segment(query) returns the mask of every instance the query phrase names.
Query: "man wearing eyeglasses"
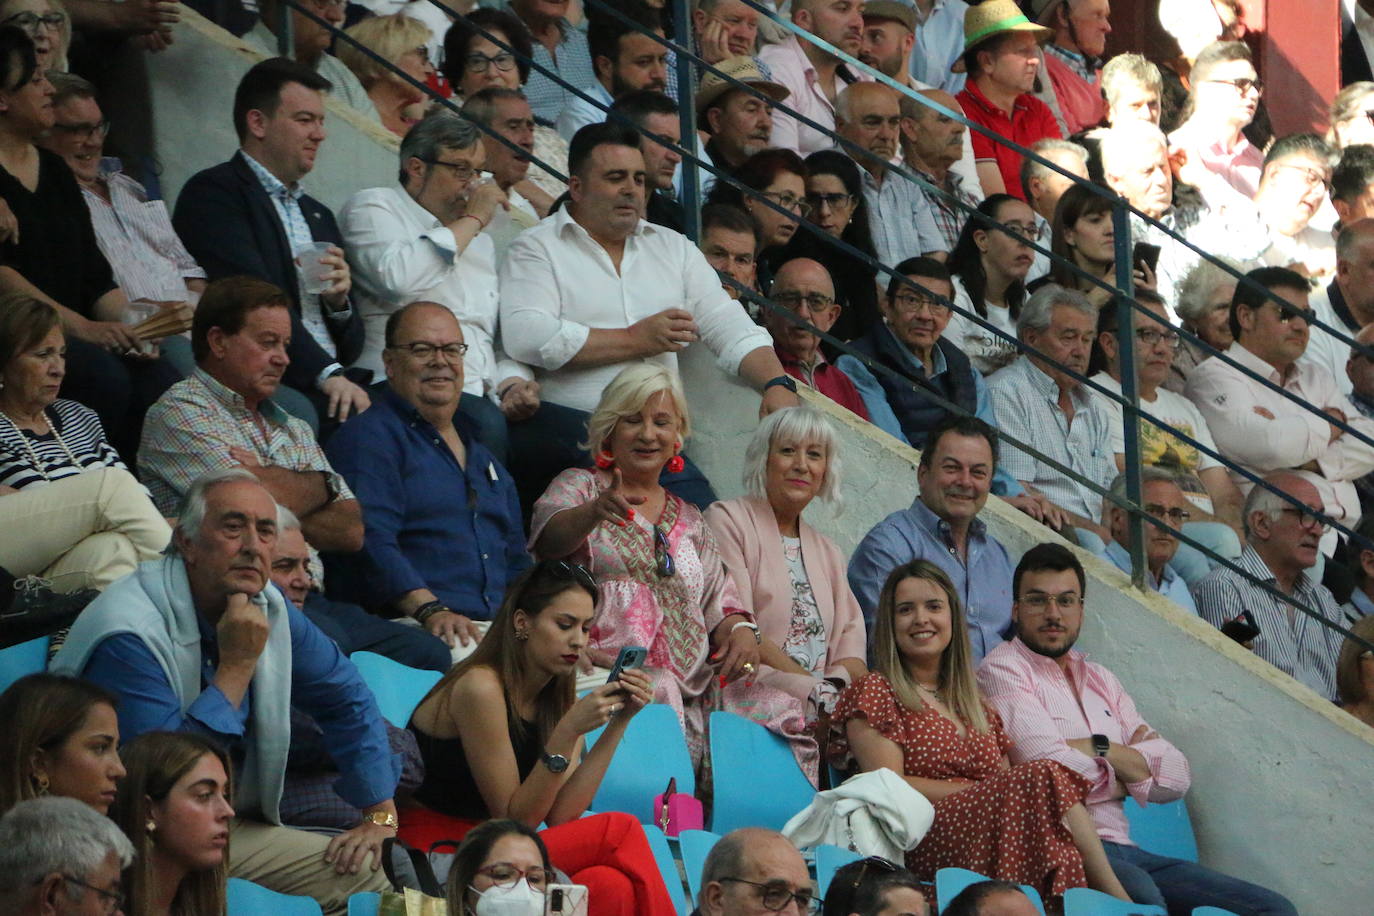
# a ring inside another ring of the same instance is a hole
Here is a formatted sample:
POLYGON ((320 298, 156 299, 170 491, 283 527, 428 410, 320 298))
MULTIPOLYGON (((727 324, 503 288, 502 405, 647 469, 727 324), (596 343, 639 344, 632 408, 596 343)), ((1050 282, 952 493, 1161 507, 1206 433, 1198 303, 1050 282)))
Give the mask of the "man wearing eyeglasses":
POLYGON ((530 565, 515 486, 504 466, 474 437, 472 427, 457 410, 464 387, 465 357, 470 351, 459 322, 447 306, 419 300, 394 312, 386 322, 383 358, 388 387, 371 410, 342 427, 329 443, 328 456, 361 501, 365 526, 363 551, 355 557, 327 559, 331 593, 343 593, 369 609, 407 615, 451 646, 471 650, 485 628, 476 624, 493 618, 512 579, 530 565))
POLYGON ((1261 222, 1267 227, 1270 243, 1261 260, 1266 264, 1291 268, 1308 277, 1318 286, 1328 283, 1336 271, 1335 242, 1329 229, 1312 225, 1313 219, 1327 202, 1333 167, 1338 158, 1337 152, 1316 134, 1305 133, 1282 137, 1268 149, 1254 203, 1261 222))
POLYGON ((1188 120, 1168 136, 1170 153, 1183 152, 1190 163, 1202 166, 1196 178, 1209 206, 1215 210, 1233 202, 1236 195, 1247 200, 1255 197, 1264 163, 1263 154, 1244 136, 1243 131, 1253 120, 1263 93, 1263 84, 1258 78, 1248 46, 1241 42, 1214 42, 1198 54, 1190 73, 1192 112, 1188 120))
POLYGON ((505 357, 495 346, 499 300, 494 240, 487 230, 496 218, 507 219, 508 197, 498 184, 478 177, 487 157, 480 131, 472 122, 441 108, 414 125, 402 140, 399 152, 401 178, 399 186, 371 188, 354 193, 340 212, 341 229, 354 269, 366 340, 355 365, 381 377, 384 367, 385 327, 391 315, 410 302, 423 299, 445 305, 461 323, 468 348, 460 409, 477 424, 478 436, 503 464, 506 457, 507 422, 525 419, 539 407, 539 389, 527 367, 505 357))
MULTIPOLYGON (((1307 322, 1308 286, 1306 278, 1284 268, 1270 267, 1250 271, 1234 293, 1229 321, 1235 341, 1224 353, 1229 359, 1299 398, 1312 408, 1296 403, 1215 356, 1196 367, 1187 381, 1185 394, 1202 413, 1223 456, 1256 476, 1291 468, 1308 472, 1330 517, 1351 526, 1362 516, 1354 481, 1374 470, 1374 448, 1346 431, 1346 426, 1374 440, 1374 420, 1366 419, 1340 390, 1336 380, 1327 370, 1300 362, 1311 332, 1307 322)), ((1250 480, 1235 470, 1230 475, 1242 492, 1250 490, 1250 480)), ((1323 553, 1331 554, 1337 537, 1332 533, 1323 544, 1323 553)))
POLYGON ((854 146, 842 145, 842 150, 859 164, 864 196, 870 215, 869 225, 878 259, 891 266, 911 257, 928 256, 943 260, 949 248, 936 223, 930 203, 915 183, 905 176, 892 171, 892 163, 898 158, 901 116, 897 93, 888 86, 871 82, 858 82, 839 92, 835 108, 836 130, 841 137, 854 146))
POLYGON ((806 864, 792 843, 775 831, 758 828, 743 828, 729 833, 715 844, 703 864, 697 912, 700 916, 765 916, 776 913, 785 916, 812 916, 818 912, 820 900, 810 895, 812 884, 806 864))
MULTIPOLYGON (((329 81, 336 96, 370 120, 380 123, 380 117, 373 103, 356 75, 341 61, 328 51, 334 39, 334 33, 293 7, 291 11, 291 33, 293 44, 293 59, 312 69, 329 81)), ((278 35, 283 8, 283 0, 261 0, 261 16, 256 25, 242 38, 270 58, 280 54, 278 35)), ((303 5, 311 12, 336 28, 344 28, 346 0, 305 0, 303 5)))
POLYGON ((1150 853, 1133 843, 1122 801, 1129 795, 1141 804, 1164 804, 1181 798, 1192 784, 1189 763, 1182 753, 1149 726, 1118 679, 1105 666, 1089 661, 1075 646, 1083 623, 1086 582, 1083 568, 1071 551, 1060 544, 1043 543, 1026 551, 1013 574, 1015 638, 990 652, 977 670, 980 690, 1001 718, 1011 743, 1010 759, 1014 765, 1041 758, 1054 761, 1087 779, 1090 788, 1085 801, 1115 874, 1134 902, 1167 908, 1173 912, 1191 912, 1196 906, 1213 905, 1238 913, 1296 916, 1291 903, 1273 892, 1194 863, 1150 853))
POLYGON ((789 375, 804 382, 865 420, 870 419, 867 409, 853 382, 843 371, 827 360, 821 350, 819 335, 790 319, 794 316, 813 325, 822 332, 829 331, 839 316, 842 307, 836 302, 834 286, 828 271, 819 262, 805 258, 795 258, 783 264, 777 271, 768 297, 787 314, 764 307, 763 322, 773 339, 778 358, 789 375))
MULTIPOLYGON (((1161 527, 1145 521, 1143 528, 1148 586, 1186 609, 1196 613, 1196 606, 1183 576, 1171 564, 1181 544, 1175 533, 1189 522, 1194 510, 1172 474, 1157 467, 1143 467, 1141 473, 1142 479, 1141 506, 1146 513, 1167 526, 1161 527)), ((1124 572, 1131 573, 1131 535, 1130 514, 1114 502, 1104 497, 1104 519, 1112 536, 1101 555, 1124 572)), ((1123 472, 1114 478, 1108 492, 1119 499, 1125 499, 1127 478, 1123 472)))
MULTIPOLYGON (((1202 449, 1216 452, 1216 445, 1206 420, 1195 405, 1179 394, 1161 387, 1171 370, 1180 335, 1170 326, 1164 302, 1150 290, 1136 289, 1136 301, 1147 311, 1134 313, 1134 350, 1139 407, 1150 415, 1138 423, 1141 457, 1147 468, 1158 468, 1170 475, 1185 492, 1191 504, 1185 534, 1228 560, 1240 557, 1242 495, 1220 460, 1202 449), (1161 427, 1161 423, 1179 431, 1192 441, 1186 441, 1161 427)), ((1107 306, 1098 315, 1098 345, 1106 360, 1106 367, 1090 380, 1117 395, 1121 395, 1122 359, 1117 335, 1118 317, 1116 306, 1107 306)), ((1093 400, 1111 419, 1112 448, 1118 470, 1125 470, 1124 408, 1119 401, 1094 390, 1093 400)), ((1176 542, 1177 555, 1169 558, 1177 572, 1190 585, 1201 579, 1212 568, 1208 558, 1194 547, 1176 542)))
POLYGON ((126 904, 120 875, 133 862, 135 850, 111 819, 82 802, 68 797, 44 797, 20 802, 0 819, 0 899, 5 913, 17 916, 114 916, 126 904))

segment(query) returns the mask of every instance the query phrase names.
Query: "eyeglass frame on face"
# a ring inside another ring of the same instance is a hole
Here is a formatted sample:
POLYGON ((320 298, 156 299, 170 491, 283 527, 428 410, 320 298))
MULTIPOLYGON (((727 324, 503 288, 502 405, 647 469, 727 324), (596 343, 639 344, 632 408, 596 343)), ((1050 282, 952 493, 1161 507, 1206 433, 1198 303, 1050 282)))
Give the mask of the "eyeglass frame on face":
POLYGON ((462 361, 469 349, 469 345, 463 342, 452 342, 438 345, 423 341, 415 341, 410 343, 389 345, 387 349, 407 352, 409 356, 420 361, 427 361, 437 354, 450 364, 462 361))
POLYGON ((759 891, 760 901, 764 908, 772 912, 781 912, 791 904, 797 905, 803 913, 813 916, 818 913, 821 900, 806 892, 792 890, 786 882, 778 881, 763 883, 732 876, 725 876, 716 880, 720 882, 734 882, 748 885, 759 891), (781 893, 786 895, 782 900, 777 899, 776 895, 781 893), (773 905, 768 902, 769 896, 775 896, 773 905))
POLYGON ((928 294, 916 292, 904 291, 896 294, 889 298, 893 306, 900 313, 904 315, 918 315, 923 307, 933 318, 948 315, 951 310, 949 305, 928 294))
POLYGON ((1316 532, 1324 533, 1330 529, 1330 524, 1318 517, 1317 513, 1323 511, 1309 507, 1307 510, 1301 510, 1293 506, 1282 506, 1279 511, 1284 514, 1291 514, 1296 516, 1299 527, 1304 529, 1311 530, 1315 528, 1316 532))
POLYGON ((833 213, 845 209, 852 209, 856 204, 855 195, 847 193, 808 193, 803 196, 810 207, 810 212, 817 213, 824 207, 833 213))
POLYGON ((527 869, 523 869, 511 863, 498 862, 478 868, 476 872, 492 881, 494 886, 502 887, 511 886, 522 878, 526 880, 532 888, 547 885, 549 878, 549 872, 543 865, 537 865, 527 869), (510 869, 514 874, 508 881, 498 881, 491 873, 492 870, 498 868, 510 869), (531 873, 538 871, 543 876, 537 881, 530 877, 531 873))
MULTIPOLYGON (((97 894, 105 905, 105 913, 112 914, 123 909, 128 899, 122 890, 112 890, 104 889, 88 883, 65 873, 60 873, 64 881, 69 882, 97 894)), ((42 883, 42 877, 35 884, 42 883)))
POLYGON ((1181 338, 1177 331, 1171 330, 1163 331, 1156 328, 1141 327, 1135 329, 1137 340, 1148 347, 1152 347, 1162 342, 1170 349, 1176 349, 1180 344, 1181 338))
POLYGON ((464 68, 466 72, 475 74, 486 73, 493 65, 499 72, 508 72, 517 66, 515 55, 508 51, 502 51, 495 55, 487 55, 481 52, 474 51, 464 55, 464 68), (506 66, 501 65, 503 60, 507 62, 506 66))
POLYGON ((1185 523, 1189 521, 1192 514, 1187 510, 1180 507, 1167 508, 1161 504, 1151 503, 1142 507, 1146 514, 1162 521, 1167 520, 1176 523, 1185 523))
POLYGON ((1332 178, 1329 169, 1325 174, 1315 167, 1286 162, 1277 162, 1272 165, 1278 169, 1286 169, 1305 173, 1306 183, 1310 188, 1322 187, 1329 191, 1332 183, 1332 178))
POLYGON ((14 25, 27 33, 32 29, 35 33, 40 26, 45 26, 51 30, 60 30, 68 21, 68 17, 65 13, 54 11, 41 16, 31 11, 24 11, 12 15, 0 21, 0 25, 14 25))
POLYGON ((1295 318, 1301 318, 1307 323, 1311 324, 1311 310, 1302 308, 1289 304, 1281 304, 1272 300, 1267 300, 1258 306, 1254 306, 1244 303, 1240 303, 1255 312, 1269 305, 1275 306, 1279 313, 1278 320, 1281 324, 1287 325, 1295 318))
POLYGON ((112 123, 107 119, 103 119, 95 124, 86 123, 72 124, 65 124, 56 121, 51 128, 73 137, 79 137, 84 140, 104 139, 108 134, 112 123))
POLYGON ((1038 592, 1016 599, 1016 603, 1023 608, 1025 613, 1031 616, 1040 616, 1047 612, 1050 604, 1054 604, 1059 611, 1064 612, 1081 609, 1084 602, 1083 596, 1075 591, 1067 591, 1056 595, 1038 592))
POLYGON ((1240 95, 1244 96, 1253 88, 1258 96, 1262 96, 1264 92, 1264 81, 1257 77, 1253 79, 1242 77, 1231 79, 1217 79, 1211 78, 1201 81, 1207 83, 1229 85, 1238 91, 1240 95))
POLYGON ((432 166, 444 167, 450 169, 456 180, 463 181, 470 181, 479 170, 467 162, 451 162, 435 159, 427 159, 415 157, 425 164, 432 166), (464 175, 463 169, 467 169, 464 175))
POLYGON ((804 197, 796 197, 788 191, 771 191, 761 190, 754 193, 775 203, 783 209, 791 211, 802 217, 807 217, 812 211, 811 204, 804 197), (791 203, 787 202, 790 197, 791 203))
POLYGON ((803 293, 792 290, 771 293, 771 297, 774 303, 791 312, 799 313, 803 306, 813 315, 829 308, 835 304, 836 298, 819 293, 803 293))

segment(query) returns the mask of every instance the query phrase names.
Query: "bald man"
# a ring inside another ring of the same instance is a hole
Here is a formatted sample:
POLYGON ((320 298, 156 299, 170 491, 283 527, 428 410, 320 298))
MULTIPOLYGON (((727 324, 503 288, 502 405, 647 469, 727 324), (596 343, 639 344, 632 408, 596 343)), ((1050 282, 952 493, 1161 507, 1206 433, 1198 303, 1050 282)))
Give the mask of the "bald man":
POLYGON ((927 255, 943 260, 949 249, 937 225, 929 201, 914 182, 892 171, 891 166, 898 154, 901 115, 897 92, 889 87, 874 83, 855 83, 839 93, 835 111, 837 133, 850 144, 841 146, 860 166, 874 247, 882 264, 893 265, 912 256, 927 255))
MULTIPOLYGON (((1310 295, 1309 306, 1318 321, 1352 339, 1363 328, 1374 322, 1374 219, 1362 219, 1344 226, 1336 239, 1336 277, 1326 286, 1310 295)), ((1337 381, 1338 387, 1346 394, 1352 393, 1351 380, 1345 370, 1350 347, 1324 330, 1312 327, 1307 349, 1298 362, 1325 368, 1337 381)))
MULTIPOLYGON (((928 202, 947 250, 952 251, 969 212, 982 201, 981 188, 976 178, 966 127, 962 122, 925 105, 916 99, 903 95, 900 100, 900 143, 903 161, 909 169, 943 192, 922 188, 921 192, 928 202)), ((940 89, 928 89, 917 93, 923 98, 961 115, 962 109, 952 95, 940 89)))
POLYGON ((778 357, 787 373, 867 420, 869 416, 861 396, 850 377, 826 360, 820 348, 821 337, 793 319, 801 319, 823 332, 829 331, 839 317, 842 307, 835 299, 834 285, 826 268, 817 261, 807 258, 797 258, 784 263, 776 273, 771 291, 771 299, 786 313, 766 308, 763 315, 764 323, 773 339, 778 357))
MULTIPOLYGON (((1264 481, 1288 494, 1311 511, 1300 510, 1268 489, 1256 486, 1248 494, 1242 515, 1247 540, 1238 566, 1311 610, 1330 624, 1342 624, 1342 613, 1331 592, 1308 572, 1318 563, 1318 544, 1326 528, 1313 513, 1326 511, 1316 487, 1306 472, 1281 471, 1267 475, 1264 481)), ((1342 635, 1276 598, 1228 568, 1218 566, 1192 589, 1200 615, 1218 628, 1248 611, 1259 631, 1252 644, 1254 653, 1330 700, 1335 698, 1335 665, 1342 641, 1342 635)))
POLYGON ((699 916, 770 916, 775 913, 812 913, 811 882, 807 866, 792 843, 775 831, 758 828, 743 828, 730 833, 717 842, 708 855, 703 866, 698 904, 699 916))

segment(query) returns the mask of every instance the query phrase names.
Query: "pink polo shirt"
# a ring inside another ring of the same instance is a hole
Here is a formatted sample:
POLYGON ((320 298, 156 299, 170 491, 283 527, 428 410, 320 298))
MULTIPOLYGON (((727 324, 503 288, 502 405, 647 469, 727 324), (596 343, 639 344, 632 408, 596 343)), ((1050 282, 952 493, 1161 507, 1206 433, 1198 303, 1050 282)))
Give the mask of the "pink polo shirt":
MULTIPOLYGON (((1264 155, 1242 135, 1234 146, 1227 148, 1222 142, 1209 139, 1210 132, 1191 119, 1168 136, 1169 149, 1181 148, 1232 190, 1247 199, 1253 199, 1257 190, 1264 162, 1264 155)), ((1214 199, 1208 188, 1202 187, 1204 195, 1213 209, 1224 205, 1225 198, 1214 199)))
MULTIPOLYGON (((974 80, 969 80, 964 89, 956 96, 967 118, 1027 148, 1042 138, 1061 138, 1061 132, 1053 113, 1047 105, 1028 93, 1016 97, 1010 115, 992 103, 980 90, 974 80)), ((1019 152, 976 131, 969 131, 976 162, 995 161, 1002 175, 1007 193, 1024 200, 1024 194, 1020 180, 1020 170, 1023 158, 1019 152)))
MULTIPOLYGON (((1042 758, 1053 760, 1088 779, 1092 785, 1086 803, 1102 840, 1132 846, 1122 800, 1112 798, 1116 775, 1108 760, 1083 754, 1065 742, 1101 733, 1114 743, 1127 744, 1139 726, 1146 724, 1118 680, 1104 667, 1087 661, 1084 653, 1072 649, 1068 655, 1072 683, 1056 661, 1033 652, 1017 637, 993 649, 980 664, 977 677, 980 690, 1002 719, 1006 733, 1013 743, 1010 761, 1014 764, 1042 758)), ((1183 796, 1191 784, 1190 768, 1184 755, 1164 738, 1152 738, 1132 745, 1147 761, 1151 775, 1144 780, 1126 785, 1126 791, 1141 804, 1171 802, 1183 796)))
MULTIPOLYGON (((830 131, 835 129, 834 106, 817 83, 817 71, 803 50, 797 36, 792 35, 783 41, 767 45, 759 51, 758 58, 771 70, 771 79, 787 88, 791 94, 780 104, 814 121, 830 131)), ((829 134, 803 123, 780 108, 775 108, 770 146, 794 150, 803 157, 817 151, 836 147, 835 139, 829 134)), ((842 63, 836 74, 837 95, 848 82, 871 81, 872 77, 866 74, 857 74, 842 63)))

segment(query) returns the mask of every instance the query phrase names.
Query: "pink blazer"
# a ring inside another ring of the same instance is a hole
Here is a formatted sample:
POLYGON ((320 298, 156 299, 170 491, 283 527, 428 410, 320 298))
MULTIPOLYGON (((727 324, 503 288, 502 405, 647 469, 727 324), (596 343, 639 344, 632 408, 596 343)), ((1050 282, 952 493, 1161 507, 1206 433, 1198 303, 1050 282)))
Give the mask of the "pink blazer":
MULTIPOLYGON (((792 585, 774 512, 765 500, 746 497, 712 504, 704 514, 717 539, 720 552, 745 604, 750 605, 763 635, 781 645, 788 632, 792 610, 792 585)), ((802 520, 799 527, 805 566, 827 634, 827 655, 824 677, 850 680, 840 659, 866 657, 866 635, 861 609, 848 584, 844 559, 836 545, 802 520)), ((766 669, 759 680, 805 700, 815 684, 813 678, 766 669)))

